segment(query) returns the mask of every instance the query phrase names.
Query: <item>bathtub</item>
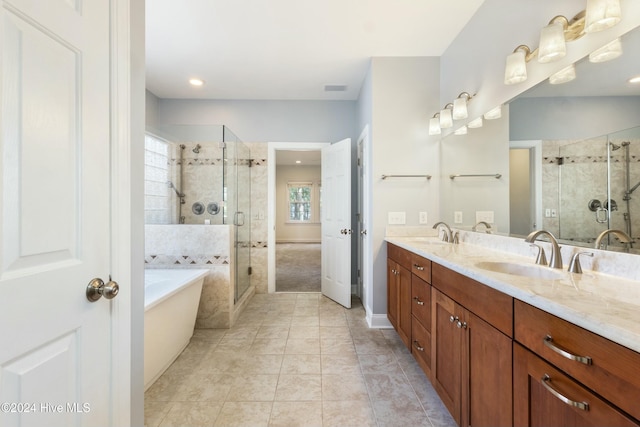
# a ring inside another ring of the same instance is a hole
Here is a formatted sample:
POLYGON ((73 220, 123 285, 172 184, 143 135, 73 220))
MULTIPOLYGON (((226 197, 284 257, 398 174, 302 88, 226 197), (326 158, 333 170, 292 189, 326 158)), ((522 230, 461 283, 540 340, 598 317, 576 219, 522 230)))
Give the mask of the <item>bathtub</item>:
POLYGON ((144 382, 146 391, 182 352, 188 344, 193 334, 197 312, 204 280, 209 271, 204 269, 145 269, 144 355, 144 382))

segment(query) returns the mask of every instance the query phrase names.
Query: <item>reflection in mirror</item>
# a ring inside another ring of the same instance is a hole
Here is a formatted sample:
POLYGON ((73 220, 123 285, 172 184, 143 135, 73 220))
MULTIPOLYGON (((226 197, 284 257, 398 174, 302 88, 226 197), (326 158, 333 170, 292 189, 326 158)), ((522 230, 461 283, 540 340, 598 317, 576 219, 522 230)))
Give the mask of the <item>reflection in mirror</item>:
MULTIPOLYGON (((627 80, 640 73, 635 54, 640 46, 640 30, 636 29, 623 37, 622 42, 626 54, 610 62, 594 64, 585 59, 576 64, 577 79, 564 85, 554 85, 544 82, 521 95, 510 103, 510 159, 511 165, 510 188, 510 233, 521 235, 527 234, 527 223, 550 231, 567 244, 593 247, 596 239, 605 229, 618 229, 640 241, 640 200, 634 200, 633 187, 640 177, 640 85, 632 85, 627 80)), ((621 243, 619 238, 609 233, 603 240, 606 248, 614 250, 629 250, 629 245, 621 243)))

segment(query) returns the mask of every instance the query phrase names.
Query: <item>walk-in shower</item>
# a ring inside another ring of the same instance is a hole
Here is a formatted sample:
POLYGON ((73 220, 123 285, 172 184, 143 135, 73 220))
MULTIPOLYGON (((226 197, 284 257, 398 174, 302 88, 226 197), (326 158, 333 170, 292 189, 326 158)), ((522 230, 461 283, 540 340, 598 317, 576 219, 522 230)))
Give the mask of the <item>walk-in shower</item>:
POLYGON ((225 126, 201 126, 173 125, 150 128, 146 139, 145 190, 145 220, 146 224, 233 225, 234 240, 233 244, 234 256, 235 300, 239 300, 250 286, 251 218, 251 154, 249 148, 225 126))

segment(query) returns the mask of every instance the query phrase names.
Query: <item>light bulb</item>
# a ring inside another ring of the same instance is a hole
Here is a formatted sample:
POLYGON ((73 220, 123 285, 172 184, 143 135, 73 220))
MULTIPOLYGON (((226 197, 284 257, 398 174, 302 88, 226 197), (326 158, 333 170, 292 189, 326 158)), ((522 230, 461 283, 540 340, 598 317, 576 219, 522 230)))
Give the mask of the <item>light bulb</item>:
POLYGON ((517 50, 506 57, 506 61, 504 81, 505 85, 510 85, 522 82, 527 79, 526 60, 525 52, 521 50, 517 50))
POLYGON ((560 59, 566 55, 566 45, 564 33, 564 28, 561 22, 555 21, 542 28, 540 38, 538 54, 538 62, 542 63, 546 63, 560 59))
POLYGON ((584 32, 590 33, 604 30, 613 26, 620 22, 621 18, 620 0, 587 0, 584 32))

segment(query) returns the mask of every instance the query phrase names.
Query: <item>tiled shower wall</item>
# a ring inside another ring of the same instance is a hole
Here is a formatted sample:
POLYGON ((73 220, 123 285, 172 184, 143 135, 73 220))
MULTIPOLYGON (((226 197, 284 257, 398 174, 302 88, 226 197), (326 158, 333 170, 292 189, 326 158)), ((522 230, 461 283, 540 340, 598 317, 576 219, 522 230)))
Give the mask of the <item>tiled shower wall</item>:
MULTIPOLYGON (((604 203, 607 198, 607 137, 601 137, 588 140, 549 140, 543 141, 542 149, 543 153, 543 208, 556 209, 558 215, 554 217, 544 217, 543 228, 564 239, 571 239, 586 243, 593 243, 598 234, 607 228, 607 224, 598 223, 595 219, 595 213, 588 209, 589 200, 596 199, 604 203), (558 157, 562 157, 563 166, 559 165, 558 157)), ((611 211, 611 221, 609 228, 626 230, 625 215, 627 208, 624 193, 626 189, 626 172, 625 149, 621 148, 611 152, 612 171, 611 176, 612 199, 617 202, 617 210, 611 211)), ((640 180, 640 140, 631 140, 629 147, 630 153, 631 187, 640 180)), ((640 238, 640 190, 629 199, 629 205, 633 237, 640 238)), ((622 141, 611 140, 619 146, 622 141)))
POLYGON ((233 270, 232 241, 233 226, 225 225, 145 225, 145 268, 183 268, 210 269, 209 274, 205 277, 196 322, 196 328, 229 328, 232 324, 232 319, 234 308, 233 270))
POLYGON ((267 274, 268 267, 267 256, 267 222, 268 206, 267 201, 268 179, 268 169, 267 165, 268 147, 267 143, 244 143, 249 147, 253 161, 251 169, 251 264, 252 268, 251 285, 255 287, 255 293, 268 293, 267 274))

